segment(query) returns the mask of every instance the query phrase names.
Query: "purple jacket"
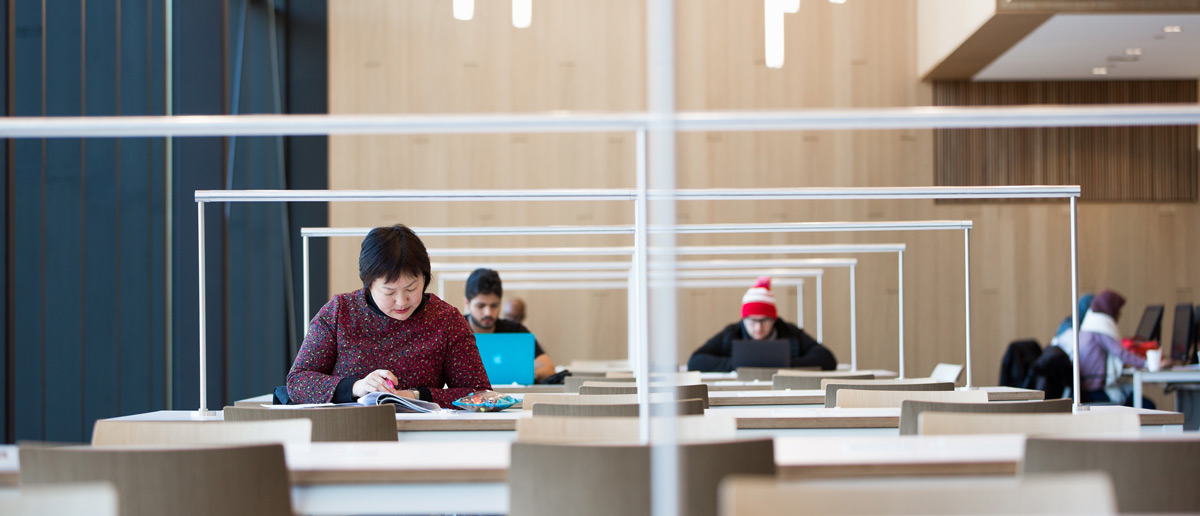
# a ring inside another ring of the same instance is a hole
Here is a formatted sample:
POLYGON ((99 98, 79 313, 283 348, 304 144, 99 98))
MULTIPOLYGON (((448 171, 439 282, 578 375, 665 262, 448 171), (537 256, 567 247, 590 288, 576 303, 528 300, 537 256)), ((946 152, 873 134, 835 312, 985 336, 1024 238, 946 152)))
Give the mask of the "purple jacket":
POLYGON ((1110 336, 1099 333, 1087 332, 1079 332, 1081 390, 1085 392, 1104 389, 1106 381, 1106 362, 1110 354, 1119 357, 1125 365, 1136 367, 1144 367, 1145 359, 1134 354, 1123 348, 1121 344, 1110 336))

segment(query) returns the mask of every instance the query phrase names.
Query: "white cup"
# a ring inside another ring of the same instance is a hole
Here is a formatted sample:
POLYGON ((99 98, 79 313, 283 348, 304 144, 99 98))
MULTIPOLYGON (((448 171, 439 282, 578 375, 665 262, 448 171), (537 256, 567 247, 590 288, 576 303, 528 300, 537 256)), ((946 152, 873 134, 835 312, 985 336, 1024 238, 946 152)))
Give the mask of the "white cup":
POLYGON ((1146 350, 1146 367, 1147 371, 1154 372, 1159 370, 1160 368, 1162 357, 1161 350, 1157 349, 1146 350))

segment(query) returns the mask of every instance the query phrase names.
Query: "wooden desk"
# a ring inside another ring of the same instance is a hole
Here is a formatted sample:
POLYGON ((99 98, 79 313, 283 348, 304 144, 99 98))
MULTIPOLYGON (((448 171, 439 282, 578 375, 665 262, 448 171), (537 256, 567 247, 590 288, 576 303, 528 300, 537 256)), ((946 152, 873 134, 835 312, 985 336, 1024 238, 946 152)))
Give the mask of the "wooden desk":
MULTIPOLYGON (((710 393, 710 406, 724 407, 729 406, 805 405, 823 405, 825 401, 824 396, 824 391, 817 389, 812 390, 781 390, 720 391, 710 393)), ((1019 401, 1042 400, 1045 395, 1043 391, 1006 387, 983 387, 979 389, 987 392, 989 401, 1019 401)))
POLYGON ((845 477, 997 475, 1016 475, 1024 453, 1025 436, 1012 434, 1006 435, 851 437, 775 437, 775 456, 779 477, 786 479, 840 478, 845 477))
MULTIPOLYGON (((880 428, 899 429, 900 408, 802 408, 746 407, 719 410, 719 414, 737 418, 738 429, 813 429, 836 428, 880 428)), ((1090 409, 1094 412, 1110 412, 1133 411, 1139 415, 1144 429, 1150 433, 1182 431, 1183 413, 1115 406, 1095 406, 1090 409), (1175 428, 1162 428, 1168 425, 1175 428)))

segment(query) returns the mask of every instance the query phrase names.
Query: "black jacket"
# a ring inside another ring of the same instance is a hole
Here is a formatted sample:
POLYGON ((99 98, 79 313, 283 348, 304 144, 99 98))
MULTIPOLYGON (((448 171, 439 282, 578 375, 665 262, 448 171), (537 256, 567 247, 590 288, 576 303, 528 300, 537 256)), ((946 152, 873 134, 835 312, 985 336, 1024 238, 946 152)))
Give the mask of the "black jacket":
MULTIPOLYGON (((727 326, 692 354, 688 362, 688 369, 709 372, 727 372, 733 370, 731 362, 732 344, 735 340, 751 340, 740 320, 727 326)), ((791 341, 791 367, 805 367, 818 366, 824 370, 832 370, 837 368, 837 360, 830 351, 795 325, 788 323, 781 318, 777 318, 775 324, 775 339, 791 341)))

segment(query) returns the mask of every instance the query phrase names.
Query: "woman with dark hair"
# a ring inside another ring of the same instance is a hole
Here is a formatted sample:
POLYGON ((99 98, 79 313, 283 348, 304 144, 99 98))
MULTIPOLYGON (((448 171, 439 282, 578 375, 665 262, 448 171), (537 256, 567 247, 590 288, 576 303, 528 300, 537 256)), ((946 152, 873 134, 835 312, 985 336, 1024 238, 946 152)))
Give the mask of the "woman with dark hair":
POLYGON ((431 402, 450 408, 452 401, 476 391, 491 389, 470 328, 457 309, 426 290, 431 280, 430 262, 426 249, 415 233, 405 225, 374 228, 362 242, 359 265, 363 289, 335 296, 325 305, 311 322, 303 343, 287 377, 288 396, 293 403, 352 402, 370 392, 380 391, 431 402))

